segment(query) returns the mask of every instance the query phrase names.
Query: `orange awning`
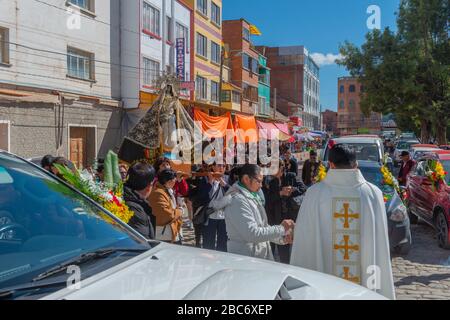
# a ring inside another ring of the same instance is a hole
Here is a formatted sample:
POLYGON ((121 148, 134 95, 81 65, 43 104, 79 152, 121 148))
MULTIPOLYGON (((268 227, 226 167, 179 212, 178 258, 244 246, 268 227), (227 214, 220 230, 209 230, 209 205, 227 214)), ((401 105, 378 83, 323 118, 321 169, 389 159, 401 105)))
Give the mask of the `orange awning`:
POLYGON ((226 137, 227 129, 234 130, 231 118, 231 114, 229 112, 222 116, 210 116, 203 112, 195 108, 194 111, 194 121, 197 121, 201 123, 201 127, 204 134, 205 134, 210 138, 221 138, 226 137))
POLYGON ((255 117, 253 116, 247 116, 235 114, 235 124, 237 143, 258 143, 258 129, 255 117))

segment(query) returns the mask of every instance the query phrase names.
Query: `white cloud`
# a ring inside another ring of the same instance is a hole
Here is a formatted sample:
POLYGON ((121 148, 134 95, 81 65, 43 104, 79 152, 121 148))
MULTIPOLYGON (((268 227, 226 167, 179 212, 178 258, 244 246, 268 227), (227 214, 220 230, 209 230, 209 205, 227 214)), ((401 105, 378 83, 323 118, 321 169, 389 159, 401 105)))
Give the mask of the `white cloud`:
POLYGON ((318 53, 315 53, 311 54, 311 56, 316 63, 320 66, 325 66, 335 64, 337 59, 341 59, 343 55, 339 54, 335 55, 336 54, 329 53, 325 55, 326 54, 318 53))

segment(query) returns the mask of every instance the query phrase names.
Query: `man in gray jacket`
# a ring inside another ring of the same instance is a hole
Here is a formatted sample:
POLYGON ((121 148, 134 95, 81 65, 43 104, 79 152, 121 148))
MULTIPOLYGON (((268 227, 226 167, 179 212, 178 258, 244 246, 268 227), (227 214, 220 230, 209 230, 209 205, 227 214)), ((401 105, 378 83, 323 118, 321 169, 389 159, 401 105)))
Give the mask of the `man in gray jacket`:
POLYGON ((242 167, 239 171, 239 181, 235 183, 227 193, 227 197, 231 198, 231 202, 225 209, 225 215, 226 227, 228 235, 228 252, 248 256, 270 260, 274 260, 271 249, 270 242, 283 245, 292 243, 292 231, 295 225, 293 220, 286 220, 282 221, 281 225, 273 226, 269 226, 264 204, 264 195, 261 189, 263 181, 263 177, 260 166, 247 164, 242 167))

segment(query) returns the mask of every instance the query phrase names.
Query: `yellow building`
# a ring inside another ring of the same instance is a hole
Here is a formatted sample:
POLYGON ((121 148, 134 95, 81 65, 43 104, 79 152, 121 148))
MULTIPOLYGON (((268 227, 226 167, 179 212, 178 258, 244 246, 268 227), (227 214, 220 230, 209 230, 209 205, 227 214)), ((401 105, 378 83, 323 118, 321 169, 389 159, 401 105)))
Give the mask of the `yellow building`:
POLYGON ((191 24, 191 47, 195 49, 193 62, 191 69, 195 83, 195 90, 194 101, 200 106, 210 109, 219 106, 219 99, 220 89, 219 91, 220 80, 222 36, 222 0, 185 0, 193 9, 193 20, 191 24))

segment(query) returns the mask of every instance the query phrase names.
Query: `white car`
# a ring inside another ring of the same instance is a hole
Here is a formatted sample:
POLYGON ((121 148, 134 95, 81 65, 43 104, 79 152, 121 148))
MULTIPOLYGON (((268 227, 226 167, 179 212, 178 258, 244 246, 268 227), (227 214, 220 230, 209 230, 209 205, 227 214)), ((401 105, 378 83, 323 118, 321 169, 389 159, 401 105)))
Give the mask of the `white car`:
POLYGON ((397 164, 401 162, 402 160, 400 156, 402 152, 407 151, 409 151, 413 145, 417 144, 420 142, 417 140, 401 140, 396 143, 396 144, 394 152, 394 165, 397 166, 397 164))
POLYGON ((435 145, 425 144, 416 144, 411 146, 410 153, 411 159, 412 159, 416 161, 420 160, 420 158, 426 154, 440 149, 439 147, 435 145))
POLYGON ((21 299, 114 300, 119 299, 222 300, 327 299, 367 299, 376 300, 384 298, 376 293, 347 281, 328 275, 278 263, 236 255, 174 245, 148 240, 80 193, 35 165, 8 153, 0 151, 0 299, 21 299))
MULTIPOLYGON (((375 162, 382 163, 384 155, 384 148, 382 140, 378 136, 372 135, 357 135, 353 136, 347 136, 336 138, 331 139, 334 144, 345 145, 356 152, 357 160, 367 161, 371 161, 375 162)), ((323 159, 326 163, 328 161, 329 151, 329 141, 324 152, 323 159)))

